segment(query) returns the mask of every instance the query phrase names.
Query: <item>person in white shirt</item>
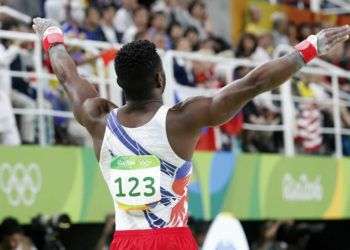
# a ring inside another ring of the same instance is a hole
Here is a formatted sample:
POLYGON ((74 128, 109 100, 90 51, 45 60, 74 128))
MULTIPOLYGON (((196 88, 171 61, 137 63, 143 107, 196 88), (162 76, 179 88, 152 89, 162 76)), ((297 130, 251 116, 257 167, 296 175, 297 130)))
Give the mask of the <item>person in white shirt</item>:
POLYGON ((4 93, 4 91, 0 90, 0 144, 3 145, 10 145, 12 146, 19 145, 21 142, 19 134, 14 115, 11 103, 9 99, 9 96, 4 93))
POLYGON ((289 40, 287 35, 288 21, 286 16, 284 13, 276 12, 272 14, 273 29, 272 34, 274 39, 274 43, 276 46, 282 44, 289 44, 289 40))
POLYGON ((126 31, 123 36, 123 43, 128 43, 135 40, 135 37, 137 33, 143 32, 147 31, 148 27, 150 14, 148 10, 144 7, 138 7, 134 12, 133 17, 134 25, 130 26, 126 31))
POLYGON ((123 33, 127 30, 127 28, 133 25, 133 23, 132 12, 139 6, 137 0, 123 0, 122 3, 122 7, 117 11, 113 21, 114 25, 114 26, 118 32, 123 33))
MULTIPOLYGON (((21 141, 15 119, 12 107, 11 100, 16 104, 20 104, 28 108, 31 104, 35 105, 34 101, 29 103, 25 101, 30 98, 25 98, 25 95, 16 91, 11 89, 11 78, 9 74, 10 65, 13 61, 21 52, 21 50, 18 43, 13 43, 6 49, 4 45, 0 43, 0 54, 2 55, 0 59, 0 76, 2 80, 2 84, 0 84, 0 144, 9 145, 19 145, 21 141)), ((34 131, 34 127, 32 119, 31 120, 32 116, 22 116, 21 124, 26 132, 25 134, 30 134, 30 131, 34 131), (30 120, 29 123, 25 121, 30 120), (28 124, 28 126, 24 125, 28 124)))
POLYGON ((111 43, 115 43, 119 42, 119 37, 115 28, 113 24, 114 17, 116 13, 116 10, 114 6, 112 5, 108 5, 110 6, 105 6, 102 10, 102 17, 101 28, 107 41, 111 43))

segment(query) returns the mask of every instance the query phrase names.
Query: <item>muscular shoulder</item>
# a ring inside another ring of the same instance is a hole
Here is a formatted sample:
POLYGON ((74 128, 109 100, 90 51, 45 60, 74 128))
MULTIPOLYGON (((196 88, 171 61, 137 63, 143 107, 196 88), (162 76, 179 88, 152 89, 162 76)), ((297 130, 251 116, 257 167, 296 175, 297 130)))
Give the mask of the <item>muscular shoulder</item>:
POLYGON ((184 101, 177 104, 170 109, 171 118, 179 121, 186 126, 193 126, 195 130, 200 127, 206 123, 207 118, 209 118, 209 110, 212 103, 212 97, 199 96, 195 97, 189 98, 184 101))
POLYGON ((85 101, 83 105, 83 109, 93 118, 100 118, 104 116, 109 113, 112 109, 117 108, 117 106, 111 102, 103 98, 99 97, 94 97, 96 98, 90 98, 85 101))
POLYGON ((167 118, 167 131, 170 144, 175 152, 183 159, 190 160, 194 151, 197 141, 199 136, 200 130, 206 124, 206 120, 208 116, 208 111, 211 102, 211 98, 207 97, 194 97, 177 104, 170 109, 167 118))
POLYGON ((105 121, 105 116, 112 110, 117 107, 116 105, 109 101, 103 98, 97 97, 93 98, 90 98, 86 99, 82 105, 81 110, 81 114, 79 114, 79 117, 80 123, 90 131, 94 127, 100 124, 104 125, 105 121))
POLYGON ((187 99, 174 105, 170 110, 176 112, 178 112, 182 114, 187 114, 185 113, 190 112, 196 109, 202 109, 210 106, 212 99, 211 97, 200 96, 196 96, 196 97, 187 98, 187 99))

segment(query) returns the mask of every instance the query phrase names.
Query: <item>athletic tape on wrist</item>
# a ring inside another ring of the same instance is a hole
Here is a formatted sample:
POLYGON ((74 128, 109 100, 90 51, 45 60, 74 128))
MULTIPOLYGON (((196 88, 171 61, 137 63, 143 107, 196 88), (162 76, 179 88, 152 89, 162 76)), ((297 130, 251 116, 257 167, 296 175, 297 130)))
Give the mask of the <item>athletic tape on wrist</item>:
POLYGON ((307 63, 309 62, 316 57, 317 57, 318 53, 317 48, 317 36, 313 35, 311 35, 305 40, 295 46, 295 47, 299 52, 303 58, 306 64, 307 63))
POLYGON ((49 49, 54 46, 58 44, 62 44, 64 43, 64 39, 62 30, 59 28, 55 26, 53 26, 48 28, 47 28, 43 35, 43 45, 45 52, 48 52, 49 49))

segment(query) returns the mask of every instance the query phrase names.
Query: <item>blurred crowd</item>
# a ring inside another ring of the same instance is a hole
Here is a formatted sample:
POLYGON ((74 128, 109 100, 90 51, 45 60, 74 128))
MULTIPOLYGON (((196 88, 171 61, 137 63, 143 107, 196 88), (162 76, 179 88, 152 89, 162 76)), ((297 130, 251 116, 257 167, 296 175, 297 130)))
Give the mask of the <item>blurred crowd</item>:
MULTIPOLYGON (((311 6, 311 0, 278 0, 275 2, 283 4, 288 4, 296 7, 301 8, 309 9, 311 6)), ((338 2, 328 1, 330 0, 323 0, 325 1, 320 1, 321 8, 334 8, 339 6, 335 4, 338 2)))
MULTIPOLYGON (((331 77, 324 75, 300 73, 294 75, 291 81, 292 85, 292 94, 294 106, 294 114, 292 114, 294 121, 294 131, 296 146, 296 150, 301 153, 316 154, 333 154, 335 150, 335 141, 333 133, 325 133, 322 128, 334 128, 334 106, 332 102, 333 93, 332 90, 331 77)), ((263 62, 270 59, 272 54, 275 50, 276 46, 285 44, 293 46, 305 39, 310 35, 317 34, 320 30, 330 26, 324 23, 306 23, 296 24, 290 21, 284 13, 273 13, 271 17, 272 19, 272 30, 265 30, 260 28, 259 24, 262 12, 259 8, 253 6, 249 8, 249 16, 246 28, 246 33, 242 35, 238 48, 242 46, 238 53, 255 61, 263 62)), ((247 105, 244 109, 245 121, 249 123, 266 125, 270 124, 274 125, 281 124, 281 119, 283 119, 281 112, 281 103, 274 98, 274 94, 278 94, 278 89, 271 93, 267 93, 259 96, 247 105)), ((247 151, 279 152, 282 144, 282 134, 279 132, 257 132, 247 131, 243 133, 244 135, 243 144, 247 151)), ((339 46, 330 54, 321 58, 329 63, 340 67, 346 70, 350 70, 350 43, 349 41, 339 46)), ((342 128, 349 128, 349 107, 345 106, 350 101, 349 90, 350 77, 339 79, 341 124, 342 128)), ((349 136, 342 136, 344 155, 349 155, 349 136)), ((243 71, 245 75, 250 69, 245 69, 243 71)))
MULTIPOLYGON (((281 12, 276 12, 271 15, 272 27, 268 29, 261 26, 262 10, 252 4, 247 10, 244 29, 238 42, 234 43, 227 41, 215 32, 205 2, 200 0, 102 0, 82 1, 78 0, 6 1, 1 2, 31 15, 45 16, 54 19, 60 24, 67 37, 122 44, 140 39, 147 39, 153 41, 159 49, 201 53, 204 57, 214 55, 227 58, 248 59, 253 62, 254 66, 264 63, 273 58, 276 47, 280 45, 294 45, 329 25, 321 23, 308 23, 296 24, 290 21, 287 15, 281 12)), ((13 116, 13 108, 35 109, 40 101, 45 108, 60 111, 69 111, 70 107, 62 88, 53 80, 46 83, 43 96, 38 95, 37 77, 32 76, 10 75, 4 71, 0 71, 3 82, 0 86, 0 125, 0 143, 12 145, 38 143, 38 129, 40 121, 45 124, 45 143, 52 144, 78 145, 90 143, 85 131, 69 117, 47 116, 41 120, 30 113, 13 116)), ((219 128, 209 128, 204 131, 198 146, 198 150, 230 150, 236 146, 247 152, 284 152, 282 131, 255 131, 243 129, 244 123, 252 124, 262 129, 266 125, 281 125, 283 117, 281 111, 281 101, 278 97, 279 89, 261 95, 247 104, 245 108, 230 121, 219 128)), ((331 77, 299 73, 292 78, 293 99, 295 106, 295 129, 294 133, 298 152, 313 154, 334 154, 334 135, 323 132, 322 127, 334 128, 331 77)), ((241 78, 254 67, 239 66, 228 72, 224 65, 196 60, 190 60, 177 55, 173 61, 174 81, 193 92, 199 89, 216 89, 224 86, 228 81, 241 78)), ((0 66, 15 71, 33 71, 35 64, 33 57, 34 43, 2 39, 0 46, 0 66)), ((78 47, 69 47, 69 51, 78 65, 80 73, 87 77, 96 74, 96 60, 101 58, 107 65, 117 52, 107 50, 97 54, 78 47)), ((341 102, 340 108, 342 128, 350 128, 350 111, 346 104, 350 97, 350 78, 339 81, 341 102)), ((347 42, 322 59, 350 71, 350 43, 347 42)), ((0 15, 1 29, 16 31, 31 32, 31 26, 0 15)), ((350 156, 350 137, 343 135, 343 153, 350 156)), ((43 55, 44 71, 52 73, 49 60, 43 55)))

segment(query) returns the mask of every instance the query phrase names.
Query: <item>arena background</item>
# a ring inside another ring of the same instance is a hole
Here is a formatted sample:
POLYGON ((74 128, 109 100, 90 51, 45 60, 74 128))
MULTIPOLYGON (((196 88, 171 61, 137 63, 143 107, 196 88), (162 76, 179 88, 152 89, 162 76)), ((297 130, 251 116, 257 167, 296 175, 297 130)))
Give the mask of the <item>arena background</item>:
MULTIPOLYGON (((0 80, 0 221, 13 217, 20 223, 31 246, 40 249, 106 249, 113 230, 109 214, 113 212, 113 205, 91 148, 91 142, 85 132, 73 119, 67 99, 51 70, 49 62, 31 28, 31 16, 44 16, 53 18, 61 23, 66 35, 67 48, 79 66, 79 73, 95 84, 101 95, 120 105, 124 102, 121 90, 116 84, 113 61, 121 44, 136 39, 150 39, 157 45, 166 71, 167 83, 164 102, 170 106, 191 96, 212 94, 227 83, 242 77, 254 67, 291 50, 291 46, 324 27, 350 24, 350 3, 346 1, 279 0, 271 1, 226 0, 210 1, 173 0, 169 1, 118 1, 48 0, 44 1, 2 0, 0 8, 0 80), (123 13, 130 15, 128 20, 123 13)), ((229 122, 220 127, 204 129, 193 160, 194 169, 189 191, 190 225, 202 249, 247 249, 246 240, 251 249, 316 249, 327 250, 350 249, 348 237, 350 212, 350 127, 350 42, 334 50, 331 55, 315 60, 277 90, 257 97, 229 122)))

